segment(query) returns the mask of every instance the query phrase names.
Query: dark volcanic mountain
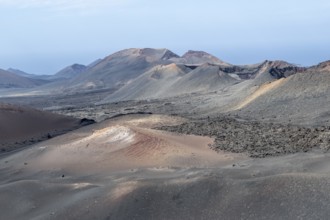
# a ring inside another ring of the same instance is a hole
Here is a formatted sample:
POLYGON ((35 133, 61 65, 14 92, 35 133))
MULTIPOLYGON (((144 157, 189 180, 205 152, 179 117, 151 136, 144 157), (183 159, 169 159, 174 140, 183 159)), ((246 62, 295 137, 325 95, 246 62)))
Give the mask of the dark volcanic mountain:
POLYGON ((197 65, 201 65, 207 63, 220 65, 227 66, 231 66, 231 65, 219 59, 218 58, 203 51, 197 51, 189 50, 189 51, 185 53, 182 57, 177 57, 170 59, 174 62, 177 63, 190 64, 197 65))
POLYGON ((160 99, 192 94, 206 94, 210 93, 217 94, 207 100, 206 104, 200 107, 207 114, 215 114, 220 112, 237 111, 250 117, 254 114, 259 117, 257 112, 265 118, 276 117, 293 110, 298 116, 298 112, 312 111, 309 107, 317 106, 326 114, 327 105, 323 103, 328 101, 327 97, 330 92, 328 88, 330 65, 329 61, 310 67, 300 67, 284 61, 267 61, 257 64, 241 66, 229 64, 205 52, 199 51, 189 51, 181 57, 167 49, 155 49, 147 48, 141 49, 133 48, 120 51, 94 62, 87 66, 76 64, 68 67, 51 77, 54 82, 34 88, 42 82, 24 77, 11 73, 2 73, 1 88, 33 88, 29 90, 36 94, 70 94, 91 92, 102 93, 93 103, 108 103, 126 100, 160 99), (307 108, 306 105, 297 103, 298 97, 309 103, 307 108), (287 103, 286 108, 273 108, 275 102, 278 107, 283 103, 287 103), (297 105, 303 110, 296 110, 297 105))
POLYGON ((87 67, 83 65, 79 64, 73 64, 61 70, 55 74, 56 77, 63 78, 72 78, 87 70, 87 67))
POLYGON ((120 87, 128 82, 133 79, 144 73, 153 67, 157 65, 164 64, 168 64, 173 63, 169 60, 179 56, 166 49, 154 49, 146 48, 144 49, 129 49, 117 52, 105 58, 101 61, 96 64, 86 71, 73 78, 70 84, 70 88, 75 90, 80 89, 90 89, 111 88, 115 88, 120 87))
MULTIPOLYGON (((64 91, 70 93, 81 92, 93 90, 106 89, 117 90, 127 84, 130 84, 140 76, 152 69, 154 67, 160 65, 177 64, 186 73, 190 72, 202 65, 206 65, 211 69, 211 65, 216 65, 217 71, 227 72, 222 69, 231 68, 236 68, 205 52, 199 51, 188 51, 181 57, 167 49, 157 49, 145 48, 143 49, 133 48, 117 52, 103 59, 99 59, 87 66, 76 64, 67 67, 52 76, 48 76, 43 78, 54 82, 39 88, 39 93, 61 93, 64 91), (70 79, 68 80, 60 80, 62 79, 70 79)), ((163 93, 158 92, 159 97, 166 97, 190 92, 190 86, 193 91, 203 91, 207 88, 215 89, 214 84, 209 86, 205 84, 204 79, 199 83, 190 82, 190 85, 185 86, 183 82, 184 78, 179 88, 171 88, 169 93, 162 89, 163 93)), ((146 85, 141 87, 141 91, 137 91, 127 95, 127 98, 134 97, 138 98, 138 94, 142 94, 142 90, 148 90, 146 85)), ((164 81, 161 87, 170 88, 171 81, 164 81)), ((152 96, 158 97, 155 92, 152 96)), ((202 72, 206 71, 204 66, 202 72)), ((238 75, 233 77, 239 79, 238 75)), ((204 78, 208 74, 203 74, 204 78)), ((231 78, 232 77, 227 74, 225 75, 231 78)), ((151 86, 152 80, 148 85, 151 86)), ((193 79, 199 81, 196 77, 193 79)))
POLYGON ((18 75, 14 73, 3 70, 0 69, 0 88, 29 88, 44 84, 46 82, 43 80, 33 79, 18 75))
POLYGON ((157 66, 129 83, 105 99, 104 102, 126 100, 135 100, 152 99, 170 97, 197 92, 207 92, 216 91, 234 84, 240 81, 221 71, 219 66, 212 64, 205 63, 205 64, 192 69, 185 65, 173 64, 157 66))
POLYGON ((250 77, 254 79, 256 83, 261 84, 266 82, 270 82, 278 79, 285 78, 286 78, 297 73, 305 71, 306 68, 296 66, 296 65, 283 61, 269 61, 267 60, 264 62, 259 66, 257 71, 250 77))
POLYGON ((23 77, 31 79, 39 80, 40 84, 49 83, 57 79, 58 77, 55 75, 39 75, 27 73, 18 69, 10 68, 7 71, 23 77))
POLYGON ((175 64, 170 64, 166 65, 159 65, 154 67, 148 71, 144 73, 135 79, 128 83, 116 92, 105 99, 111 101, 142 99, 146 99, 155 98, 165 97, 169 96, 168 92, 171 91, 173 84, 181 79, 187 72, 187 68, 184 68, 184 66, 179 66, 175 64))
POLYGON ((10 67, 7 71, 15 74, 21 76, 29 78, 32 78, 36 76, 36 75, 28 73, 27 73, 18 69, 11 68, 10 67))
POLYGON ((306 121, 314 121, 314 123, 321 123, 328 114, 330 99, 330 90, 329 86, 330 80, 330 72, 329 63, 325 62, 310 68, 295 67, 289 66, 273 69, 282 74, 281 77, 276 76, 271 83, 266 83, 261 85, 250 95, 243 101, 244 105, 241 106, 241 111, 245 113, 252 112, 258 113, 259 117, 270 118, 283 118, 284 121, 288 117, 292 120, 301 122, 306 121))
MULTIPOLYGON (((226 63, 215 57, 205 52, 199 51, 189 51, 181 57, 167 49, 155 49, 147 48, 141 49, 133 48, 120 51, 109 56, 101 60, 98 60, 91 65, 84 71, 72 78, 72 79, 65 88, 68 91, 74 91, 95 90, 107 88, 118 89, 129 84, 140 76, 152 69, 154 67, 160 65, 167 65, 173 63, 183 66, 184 64, 187 72, 194 69, 201 65, 208 63, 225 67, 231 67, 231 65, 226 63)), ((128 94, 127 97, 137 97, 137 94, 142 94, 142 91, 147 89, 145 87, 141 87, 141 91, 133 92, 132 95, 128 94)), ((174 95, 186 93, 187 89, 182 89, 184 90, 172 93, 174 95)), ((164 82, 162 86, 165 87, 169 87, 170 82, 164 82)), ((162 97, 171 95, 165 93, 160 96, 162 97)), ((131 87, 129 90, 132 91, 131 87)))

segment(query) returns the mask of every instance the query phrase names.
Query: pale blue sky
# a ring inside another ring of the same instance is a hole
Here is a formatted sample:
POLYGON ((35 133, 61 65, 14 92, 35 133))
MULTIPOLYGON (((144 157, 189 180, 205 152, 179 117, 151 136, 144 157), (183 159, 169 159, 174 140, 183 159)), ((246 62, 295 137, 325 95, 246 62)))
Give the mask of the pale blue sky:
POLYGON ((0 25, 1 29, 0 46, 0 68, 5 69, 11 67, 38 74, 51 74, 68 65, 75 63, 87 64, 98 58, 102 58, 118 50, 134 47, 144 47, 167 48, 180 55, 189 49, 206 51, 215 55, 225 61, 235 64, 257 63, 267 59, 280 59, 303 65, 310 65, 330 59, 330 0, 278 0, 274 1, 260 0, 205 0, 201 1, 175 0, 160 1, 152 0, 12 0, 0 0, 0 25))

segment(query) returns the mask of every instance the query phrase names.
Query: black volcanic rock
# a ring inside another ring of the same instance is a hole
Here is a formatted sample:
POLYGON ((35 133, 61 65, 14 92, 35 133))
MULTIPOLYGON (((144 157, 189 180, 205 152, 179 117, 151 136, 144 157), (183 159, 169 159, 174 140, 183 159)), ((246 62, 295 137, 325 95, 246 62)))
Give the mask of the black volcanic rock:
POLYGON ((251 74, 250 79, 255 79, 256 84, 261 84, 267 82, 268 82, 282 78, 286 78, 297 73, 300 73, 306 71, 306 68, 297 66, 284 61, 277 60, 273 61, 266 60, 258 66, 257 71, 256 69, 255 73, 251 74))
POLYGON ((269 69, 269 73, 276 79, 285 78, 300 72, 302 72, 306 70, 306 68, 296 66, 296 65, 283 61, 265 61, 263 65, 266 65, 269 69))
POLYGON ((261 65, 267 66, 273 68, 283 68, 291 66, 296 66, 296 65, 286 62, 287 61, 277 60, 272 61, 270 60, 265 60, 261 65))
POLYGON ((83 117, 80 121, 80 125, 83 126, 90 125, 96 123, 96 121, 92 119, 84 118, 83 117))

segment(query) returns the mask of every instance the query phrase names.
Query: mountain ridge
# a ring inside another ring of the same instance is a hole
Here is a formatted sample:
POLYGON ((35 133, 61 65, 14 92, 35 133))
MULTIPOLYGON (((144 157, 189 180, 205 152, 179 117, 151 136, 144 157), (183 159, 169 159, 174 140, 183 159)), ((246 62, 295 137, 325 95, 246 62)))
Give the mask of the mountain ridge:
POLYGON ((68 78, 72 78, 81 73, 87 70, 88 67, 84 65, 80 64, 74 64, 69 66, 68 66, 56 73, 55 74, 54 76, 59 77, 68 78))
MULTIPOLYGON (((32 81, 23 86, 3 85, 2 88, 31 88, 39 94, 45 94, 49 93, 54 94, 65 92, 71 94, 83 92, 103 90, 117 91, 126 86, 130 85, 141 76, 158 66, 165 66, 173 64, 172 67, 181 69, 188 76, 182 76, 186 80, 183 84, 183 79, 177 82, 177 88, 172 87, 167 93, 164 89, 160 97, 176 96, 185 93, 216 91, 216 89, 224 89, 224 85, 229 87, 233 84, 241 84, 252 91, 254 86, 261 86, 262 84, 272 82, 282 78, 287 78, 298 73, 311 72, 330 71, 330 61, 323 62, 311 67, 301 67, 285 61, 277 60, 272 61, 266 60, 260 63, 256 64, 240 66, 227 63, 212 55, 203 51, 189 50, 180 56, 168 49, 164 48, 157 49, 151 48, 130 48, 115 52, 101 59, 96 60, 89 65, 73 64, 64 68, 52 76, 41 76, 37 79, 34 75, 32 81), (208 76, 215 81, 210 80, 205 76, 208 76), (189 75, 195 76, 189 79, 189 75), (216 72, 221 75, 216 76, 216 72)), ((155 73, 152 77, 167 77, 163 74, 171 74, 167 70, 159 75, 155 73)), ((167 85, 172 83, 165 81, 157 87, 162 87, 171 88, 167 85)), ((137 87, 133 94, 140 94, 137 87)), ((155 95, 160 93, 149 94, 156 99, 155 95)), ((147 88, 141 85, 141 90, 147 88)))

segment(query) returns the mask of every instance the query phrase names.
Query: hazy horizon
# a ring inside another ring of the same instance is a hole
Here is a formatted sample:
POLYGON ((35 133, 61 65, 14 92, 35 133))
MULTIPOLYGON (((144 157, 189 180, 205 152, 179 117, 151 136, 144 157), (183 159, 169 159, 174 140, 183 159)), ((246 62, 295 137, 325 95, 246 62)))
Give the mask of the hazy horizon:
POLYGON ((174 1, 158 2, 125 0, 119 1, 93 0, 73 0, 69 2, 62 0, 18 0, 14 1, 0 0, 1 26, 5 32, 0 42, 0 47, 2 51, 0 58, 0 69, 14 68, 36 74, 53 74, 66 66, 76 63, 87 65, 97 59, 102 58, 119 50, 130 48, 166 48, 180 55, 189 50, 202 50, 214 55, 220 59, 233 64, 247 64, 258 63, 264 60, 285 60, 289 62, 305 66, 316 64, 329 59, 330 40, 330 30, 327 28, 330 20, 330 2, 323 0, 313 1, 281 0, 271 4, 261 0, 253 0, 248 2, 241 0, 236 0, 228 2, 211 0, 195 3, 186 0, 178 2, 174 1))

